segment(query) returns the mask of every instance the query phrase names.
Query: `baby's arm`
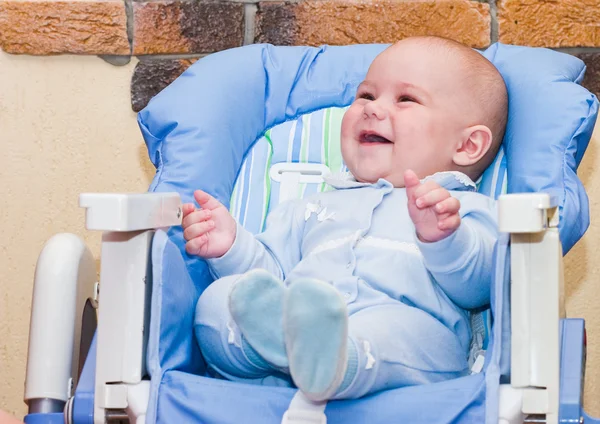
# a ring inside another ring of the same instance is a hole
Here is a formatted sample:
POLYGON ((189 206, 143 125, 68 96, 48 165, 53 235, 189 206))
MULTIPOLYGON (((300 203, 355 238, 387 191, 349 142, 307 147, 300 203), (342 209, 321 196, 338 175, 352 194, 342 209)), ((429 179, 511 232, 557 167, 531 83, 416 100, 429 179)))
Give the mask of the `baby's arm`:
POLYGON ((218 278, 234 274, 241 274, 253 269, 260 268, 265 269, 282 279, 300 259, 300 245, 301 230, 294 219, 294 202, 285 202, 269 214, 267 230, 256 237, 236 222, 224 205, 206 193, 199 190, 194 195, 202 209, 196 209, 193 204, 184 204, 184 213, 183 226, 187 252, 207 259, 214 277, 218 278))
POLYGON ((463 203, 451 196, 449 192, 432 181, 421 184, 413 173, 417 183, 408 175, 407 189, 409 213, 414 222, 417 234, 417 243, 423 255, 426 267, 450 299, 460 307, 467 309, 480 307, 489 303, 490 287, 493 269, 493 250, 498 237, 495 203, 492 199, 474 193, 464 197, 463 203))

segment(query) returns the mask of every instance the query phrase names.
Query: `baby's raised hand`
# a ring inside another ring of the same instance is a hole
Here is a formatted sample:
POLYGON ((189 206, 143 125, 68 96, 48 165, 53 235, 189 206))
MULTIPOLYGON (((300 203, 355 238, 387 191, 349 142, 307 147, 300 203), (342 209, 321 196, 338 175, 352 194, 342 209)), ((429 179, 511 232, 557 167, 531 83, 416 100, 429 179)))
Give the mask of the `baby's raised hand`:
POLYGON ((194 196, 201 209, 196 209, 193 203, 183 204, 183 219, 182 226, 184 230, 183 234, 186 241, 186 251, 192 255, 196 255, 206 258, 214 258, 222 256, 232 247, 236 234, 236 222, 224 205, 207 193, 199 190, 194 192, 194 196))
POLYGON ((424 242, 435 242, 444 239, 454 232, 460 225, 461 220, 459 215, 460 201, 450 195, 448 191, 432 180, 421 183, 417 175, 412 170, 407 170, 404 174, 404 179, 408 200, 408 208, 409 214, 415 226, 418 238, 424 242))

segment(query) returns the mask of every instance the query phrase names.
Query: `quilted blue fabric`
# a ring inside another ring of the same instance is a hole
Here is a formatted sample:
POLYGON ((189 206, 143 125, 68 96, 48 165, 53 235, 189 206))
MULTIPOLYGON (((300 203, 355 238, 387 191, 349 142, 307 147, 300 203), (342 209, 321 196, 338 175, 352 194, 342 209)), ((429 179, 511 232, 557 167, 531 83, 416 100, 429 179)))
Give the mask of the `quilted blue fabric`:
MULTIPOLYGON (((362 80, 370 63, 386 45, 361 45, 334 47, 276 47, 268 45, 253 45, 213 54, 199 61, 149 103, 137 117, 151 158, 157 169, 150 191, 179 192, 184 202, 192 201, 193 189, 202 188, 228 206, 234 184, 246 154, 266 130, 307 113, 327 107, 344 107, 351 103, 357 86, 362 80)), ((596 120, 598 104, 596 97, 579 85, 585 69, 583 62, 573 56, 549 50, 494 44, 482 53, 498 67, 505 79, 509 93, 509 120, 504 145, 508 170, 507 192, 546 191, 557 197, 560 207, 560 234, 564 252, 568 251, 583 234, 589 224, 588 200, 576 172, 590 138, 596 120)), ((148 422, 173 422, 177 416, 188 422, 220 423, 233 422, 278 422, 293 393, 290 389, 242 386, 231 382, 211 380, 203 376, 204 366, 193 337, 191 323, 195 302, 202 291, 211 281, 204 262, 185 253, 181 229, 174 226, 168 233, 158 232, 153 243, 153 278, 151 333, 147 356, 152 379, 148 422)), ((509 335, 504 247, 500 246, 492 309, 495 321, 484 373, 446 383, 387 392, 356 401, 332 402, 326 410, 332 422, 342 422, 343 417, 368 417, 368 422, 408 421, 447 422, 463 418, 468 422, 481 422, 482 416, 493 417, 497 408, 495 392, 501 375, 507 374, 509 335)))

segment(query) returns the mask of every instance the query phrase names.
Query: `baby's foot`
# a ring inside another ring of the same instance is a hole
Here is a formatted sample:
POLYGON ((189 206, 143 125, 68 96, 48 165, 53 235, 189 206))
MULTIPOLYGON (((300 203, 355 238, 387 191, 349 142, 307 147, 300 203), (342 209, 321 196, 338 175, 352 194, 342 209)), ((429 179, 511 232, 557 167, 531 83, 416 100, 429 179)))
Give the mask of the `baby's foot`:
MULTIPOLYGON (((229 310, 244 339, 259 356, 272 366, 281 369, 287 369, 288 365, 283 333, 282 318, 283 299, 285 288, 281 281, 265 270, 258 269, 250 271, 241 277, 234 285, 229 296, 229 310)), ((247 349, 243 349, 247 355, 252 352, 247 349)), ((258 361, 255 357, 251 360, 258 361)))
POLYGON ((316 401, 330 399, 340 389, 343 382, 347 385, 345 377, 348 364, 348 315, 345 301, 333 286, 322 281, 310 279, 301 279, 293 282, 285 292, 283 321, 286 347, 291 375, 298 388, 310 399, 316 401))

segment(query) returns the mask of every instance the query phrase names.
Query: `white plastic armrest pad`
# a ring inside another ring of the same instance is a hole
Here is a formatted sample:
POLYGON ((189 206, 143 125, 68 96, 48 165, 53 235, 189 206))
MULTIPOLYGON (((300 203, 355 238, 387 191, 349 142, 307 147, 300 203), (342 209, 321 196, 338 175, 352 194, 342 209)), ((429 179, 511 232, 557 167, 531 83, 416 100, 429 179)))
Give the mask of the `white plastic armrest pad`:
POLYGON ((554 196, 544 193, 519 193, 515 194, 509 194, 500 196, 498 203, 498 209, 499 229, 501 232, 514 233, 531 233, 543 231, 548 225, 548 210, 558 207, 558 199, 554 196))
POLYGON ((181 224, 182 218, 182 202, 178 193, 147 193, 133 194, 111 193, 82 193, 80 197, 80 207, 86 208, 86 226, 87 230, 116 231, 124 232, 162 228, 181 224))

